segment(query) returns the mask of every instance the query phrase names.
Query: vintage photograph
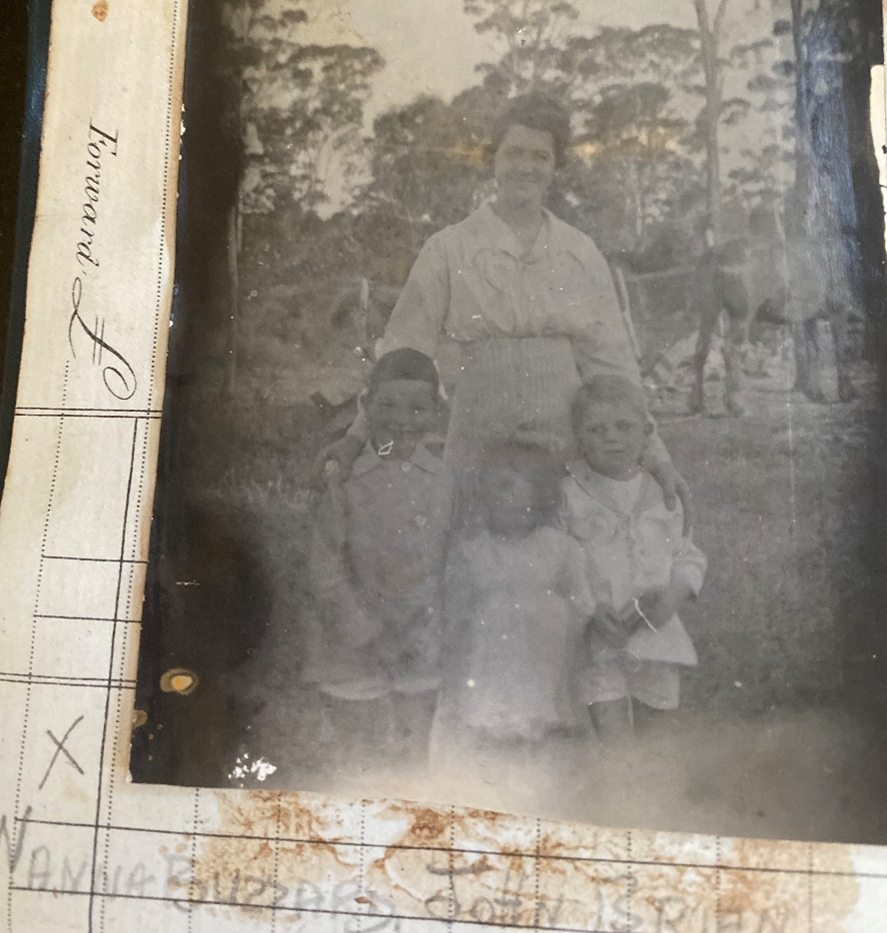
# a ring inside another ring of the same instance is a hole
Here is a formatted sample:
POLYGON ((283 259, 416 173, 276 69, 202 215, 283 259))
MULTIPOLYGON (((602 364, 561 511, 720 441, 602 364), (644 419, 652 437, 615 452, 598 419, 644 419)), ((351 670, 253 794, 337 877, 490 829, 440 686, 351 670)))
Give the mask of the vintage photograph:
POLYGON ((887 345, 884 205, 877 155, 884 143, 882 12, 875 0, 203 0, 189 10, 174 302, 130 768, 136 782, 309 791, 351 797, 392 797, 619 826, 743 836, 887 844, 887 627, 887 457, 883 362, 887 345))

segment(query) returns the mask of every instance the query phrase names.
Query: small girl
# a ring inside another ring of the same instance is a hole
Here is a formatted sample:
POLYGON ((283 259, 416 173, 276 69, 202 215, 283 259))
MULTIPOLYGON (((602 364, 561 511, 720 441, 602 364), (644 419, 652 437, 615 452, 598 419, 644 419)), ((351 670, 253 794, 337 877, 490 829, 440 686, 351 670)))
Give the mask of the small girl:
POLYGON ((573 424, 579 458, 566 464, 569 475, 563 482, 562 523, 585 551, 587 580, 597 604, 591 631, 592 664, 583 679, 583 692, 598 731, 604 735, 630 732, 634 719, 634 701, 658 710, 675 709, 679 701, 679 665, 695 665, 698 658, 677 612, 700 592, 706 565, 705 556, 682 532, 682 512, 667 510, 659 485, 640 465, 651 429, 643 389, 618 375, 595 376, 579 390, 573 405, 573 424))
POLYGON ((449 742, 488 753, 498 745, 525 745, 580 729, 586 716, 576 688, 584 633, 594 608, 584 574, 582 551, 568 535, 554 527, 563 469, 546 449, 514 440, 495 444, 486 452, 478 479, 481 530, 454 547, 448 562, 445 598, 445 624, 447 628, 447 676, 442 687, 434 729, 436 746, 449 742))

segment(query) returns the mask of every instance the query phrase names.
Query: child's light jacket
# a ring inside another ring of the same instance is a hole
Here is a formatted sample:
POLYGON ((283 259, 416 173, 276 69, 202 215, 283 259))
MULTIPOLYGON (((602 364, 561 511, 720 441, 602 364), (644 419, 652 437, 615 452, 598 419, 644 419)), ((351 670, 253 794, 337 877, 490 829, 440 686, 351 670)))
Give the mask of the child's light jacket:
MULTIPOLYGON (((620 612, 630 607, 634 600, 651 588, 667 586, 674 577, 686 580, 695 595, 700 591, 706 567, 705 555, 682 533, 683 515, 680 507, 671 512, 666 508, 660 486, 649 474, 643 472, 640 492, 636 504, 629 512, 621 508, 612 494, 614 481, 594 472, 583 459, 567 463, 568 475, 562 486, 561 520, 566 530, 579 542, 585 554, 588 579, 594 599, 620 612)), ((696 651, 680 619, 676 615, 657 631, 641 626, 630 638, 626 651, 637 659, 693 665, 697 663, 696 651)))
POLYGON ((309 565, 311 583, 319 611, 322 638, 309 649, 304 679, 331 682, 376 677, 383 666, 391 675, 407 656, 432 666, 439 652, 440 612, 446 543, 455 505, 455 481, 450 467, 419 444, 407 462, 380 457, 369 442, 345 481, 331 483, 316 515, 309 565))

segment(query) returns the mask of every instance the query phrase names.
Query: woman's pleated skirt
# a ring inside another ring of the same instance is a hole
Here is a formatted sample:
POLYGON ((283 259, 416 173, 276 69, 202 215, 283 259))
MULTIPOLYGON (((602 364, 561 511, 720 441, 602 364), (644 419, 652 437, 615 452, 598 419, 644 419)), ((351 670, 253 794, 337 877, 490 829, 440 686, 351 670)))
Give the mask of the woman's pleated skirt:
POLYGON ((561 336, 537 336, 523 338, 495 337, 462 345, 461 363, 453 399, 445 450, 445 456, 459 472, 473 473, 489 446, 507 440, 520 440, 538 444, 565 458, 569 455, 573 441, 570 413, 572 401, 580 383, 569 338, 561 336))

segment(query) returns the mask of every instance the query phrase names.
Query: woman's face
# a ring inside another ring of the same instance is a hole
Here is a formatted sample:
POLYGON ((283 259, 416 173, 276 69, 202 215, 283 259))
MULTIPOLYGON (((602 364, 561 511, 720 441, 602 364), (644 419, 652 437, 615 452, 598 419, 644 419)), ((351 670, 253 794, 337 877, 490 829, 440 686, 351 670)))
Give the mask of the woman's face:
POLYGON ((496 152, 494 164, 499 199, 515 204, 541 203, 554 175, 555 164, 554 140, 551 133, 513 124, 508 130, 496 152))

